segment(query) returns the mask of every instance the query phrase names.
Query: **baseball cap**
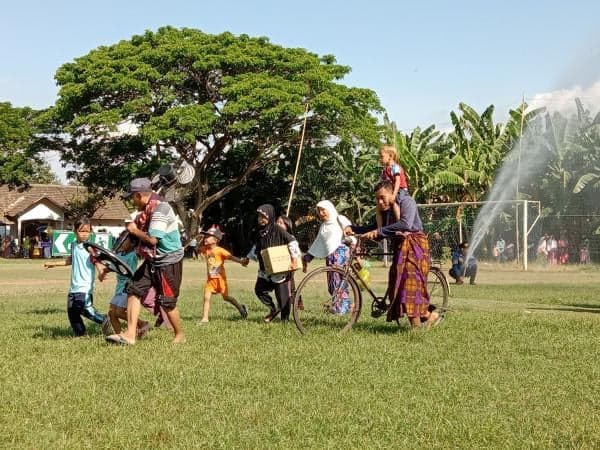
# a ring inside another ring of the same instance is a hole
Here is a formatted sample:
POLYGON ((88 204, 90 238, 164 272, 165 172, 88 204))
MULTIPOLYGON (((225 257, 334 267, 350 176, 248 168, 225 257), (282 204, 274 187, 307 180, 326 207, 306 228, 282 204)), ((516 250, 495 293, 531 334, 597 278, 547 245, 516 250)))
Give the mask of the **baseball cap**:
POLYGON ((138 192, 152 192, 152 185, 151 181, 147 178, 137 178, 132 180, 130 184, 129 190, 121 196, 124 199, 128 199, 133 193, 138 192))
POLYGON ((223 235, 222 231, 221 231, 217 225, 212 225, 208 230, 204 231, 200 231, 199 233, 215 237, 216 239, 220 241, 222 239, 223 235))

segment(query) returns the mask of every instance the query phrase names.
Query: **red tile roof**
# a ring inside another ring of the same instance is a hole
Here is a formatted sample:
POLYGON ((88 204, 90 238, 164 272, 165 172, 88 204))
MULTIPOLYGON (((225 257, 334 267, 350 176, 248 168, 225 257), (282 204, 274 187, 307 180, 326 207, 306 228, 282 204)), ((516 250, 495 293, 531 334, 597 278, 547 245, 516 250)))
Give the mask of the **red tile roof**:
MULTIPOLYGON (((0 222, 11 223, 22 213, 33 205, 45 199, 51 202, 60 208, 64 210, 69 201, 75 197, 86 193, 88 191, 84 187, 78 186, 50 185, 51 184, 33 184, 26 188, 10 188, 6 185, 0 185, 0 222)), ((125 205, 119 198, 107 198, 106 204, 98 209, 92 217, 92 219, 117 220, 125 220, 130 218, 130 214, 125 205)))

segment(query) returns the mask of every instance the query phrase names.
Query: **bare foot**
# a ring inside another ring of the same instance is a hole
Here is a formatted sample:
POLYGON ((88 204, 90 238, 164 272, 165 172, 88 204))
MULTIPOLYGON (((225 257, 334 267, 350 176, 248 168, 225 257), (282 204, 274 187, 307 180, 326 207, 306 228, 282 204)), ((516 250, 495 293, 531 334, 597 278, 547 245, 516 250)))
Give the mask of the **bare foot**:
POLYGON ((432 311, 430 314, 428 319, 426 323, 427 325, 427 329, 429 329, 439 323, 440 315, 437 311, 432 311))
POLYGON ((187 342, 187 341, 186 337, 182 334, 180 335, 175 336, 172 342, 178 344, 182 344, 187 342))

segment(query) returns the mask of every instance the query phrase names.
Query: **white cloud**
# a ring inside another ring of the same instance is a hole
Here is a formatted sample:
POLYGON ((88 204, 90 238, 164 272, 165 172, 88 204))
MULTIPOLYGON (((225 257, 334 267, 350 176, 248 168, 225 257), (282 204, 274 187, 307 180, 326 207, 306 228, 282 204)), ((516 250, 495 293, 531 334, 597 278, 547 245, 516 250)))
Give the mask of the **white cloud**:
POLYGON ((590 110, 594 115, 600 108, 600 81, 597 81, 588 87, 584 87, 577 85, 568 89, 563 89, 537 94, 532 99, 527 102, 530 109, 542 107, 546 107, 551 112, 559 112, 564 115, 570 115, 576 112, 575 98, 579 98, 582 102, 585 108, 590 110))

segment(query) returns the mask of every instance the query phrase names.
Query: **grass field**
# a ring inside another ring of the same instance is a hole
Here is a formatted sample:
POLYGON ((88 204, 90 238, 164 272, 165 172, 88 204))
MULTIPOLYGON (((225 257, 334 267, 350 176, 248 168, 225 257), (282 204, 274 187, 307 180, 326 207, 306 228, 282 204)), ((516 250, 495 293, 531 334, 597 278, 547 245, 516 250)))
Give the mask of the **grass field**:
MULTIPOLYGON (((91 337, 73 339, 66 314, 69 268, 42 270, 40 261, 0 260, 0 339, 4 353, 0 374, 2 397, 0 404, 0 448, 541 448, 600 448, 600 271, 597 267, 575 268, 535 268, 527 274, 499 266, 482 266, 477 286, 451 286, 451 311, 442 325, 429 331, 414 330, 369 317, 367 304, 354 330, 344 336, 326 327, 302 337, 293 324, 262 324, 265 308, 253 297, 256 266, 227 265, 231 293, 250 307, 249 319, 240 321, 236 311, 215 297, 210 326, 196 327, 201 309, 200 292, 205 271, 203 264, 186 260, 180 304, 188 343, 173 346, 169 332, 154 329, 133 347, 106 346, 97 325, 87 322, 91 337)), ((95 305, 105 312, 115 284, 111 280, 96 286, 95 305)), ((382 289, 386 269, 374 268, 375 288, 382 289)))

